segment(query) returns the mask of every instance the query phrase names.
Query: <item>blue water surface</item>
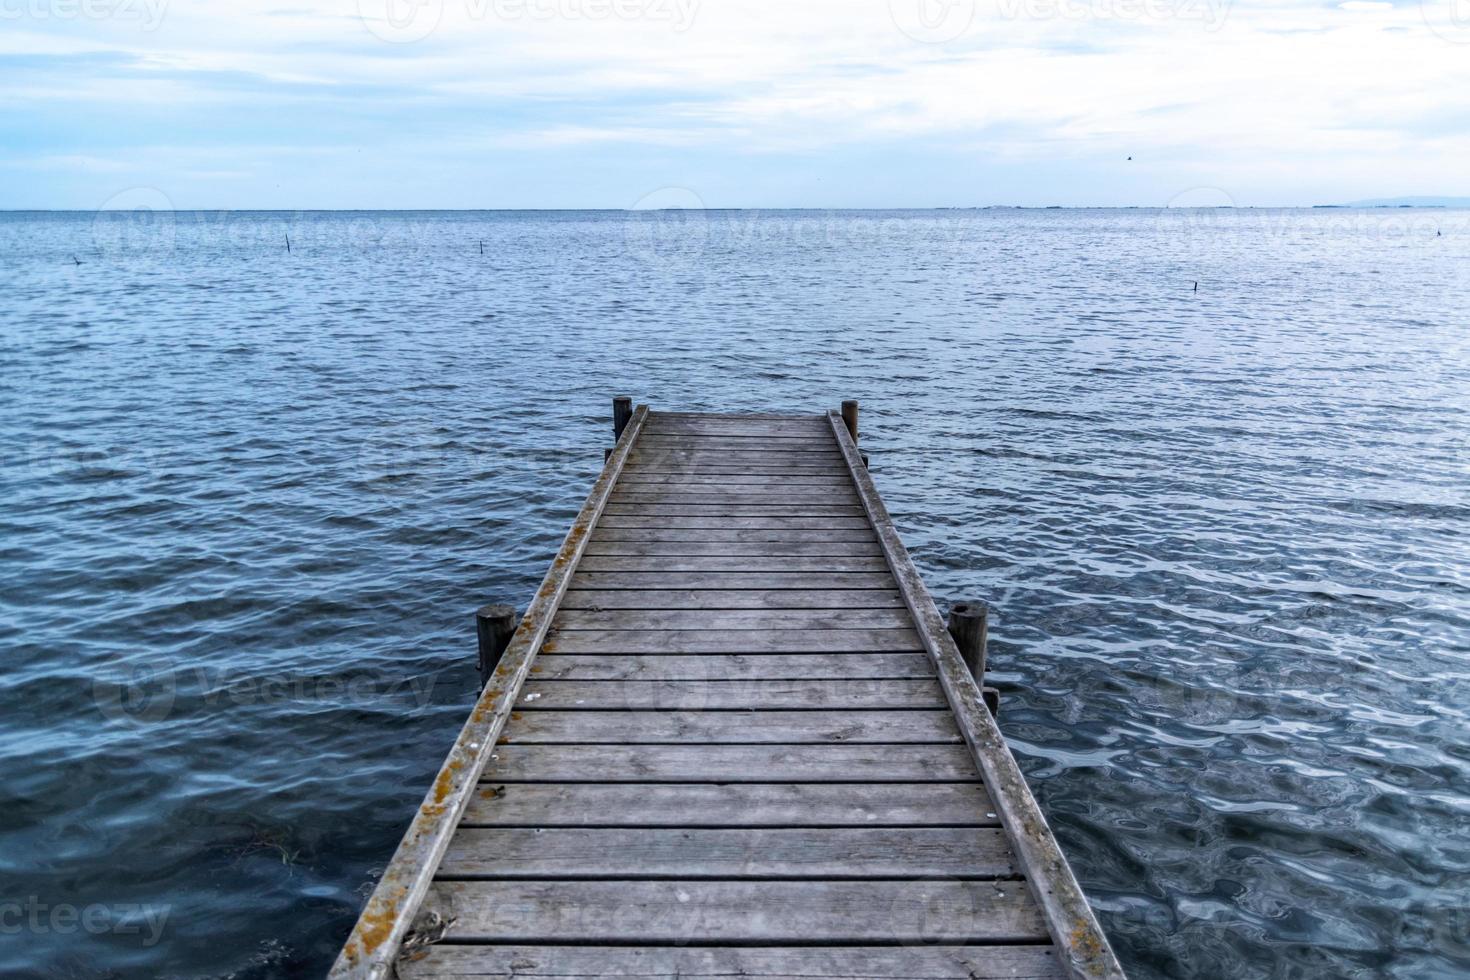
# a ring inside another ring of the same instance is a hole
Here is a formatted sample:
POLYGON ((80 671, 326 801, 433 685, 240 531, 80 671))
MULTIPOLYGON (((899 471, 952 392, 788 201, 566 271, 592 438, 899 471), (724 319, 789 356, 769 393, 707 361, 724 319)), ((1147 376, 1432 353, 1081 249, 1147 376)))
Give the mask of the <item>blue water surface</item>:
POLYGON ((217 213, 0 214, 0 974, 41 977, 258 977, 319 975, 330 963, 466 714, 475 686, 472 609, 495 598, 525 603, 600 468, 614 393, 677 410, 822 410, 859 397, 876 480, 934 594, 992 602, 992 681, 1002 689, 1002 726, 1129 973, 1136 978, 1454 977, 1470 974, 1470 464, 1470 211, 990 211, 927 212, 217 213))

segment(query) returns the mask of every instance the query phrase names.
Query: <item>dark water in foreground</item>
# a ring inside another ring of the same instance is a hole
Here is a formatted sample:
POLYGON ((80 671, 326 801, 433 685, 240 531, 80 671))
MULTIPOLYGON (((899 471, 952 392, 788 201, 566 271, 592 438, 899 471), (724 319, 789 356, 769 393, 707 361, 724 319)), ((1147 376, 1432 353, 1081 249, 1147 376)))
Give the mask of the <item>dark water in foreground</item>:
POLYGON ((1466 559, 1470 512, 1470 212, 1003 212, 896 213, 152 215, 0 215, 0 974, 54 976, 256 977, 320 973, 329 963, 473 700, 472 608, 495 597, 526 601, 600 466, 615 392, 673 409, 822 409, 859 396, 877 480, 936 596, 986 596, 997 606, 991 661, 1003 695, 1002 726, 1133 977, 1448 977, 1470 974, 1470 572, 1466 559))

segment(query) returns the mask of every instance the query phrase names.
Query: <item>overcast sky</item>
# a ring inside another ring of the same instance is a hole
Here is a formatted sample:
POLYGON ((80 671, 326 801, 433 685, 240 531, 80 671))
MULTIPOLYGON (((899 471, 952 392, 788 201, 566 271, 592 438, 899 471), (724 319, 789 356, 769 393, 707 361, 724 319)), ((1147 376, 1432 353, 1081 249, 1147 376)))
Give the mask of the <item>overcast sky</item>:
POLYGON ((1308 204, 1397 195, 1470 193, 1470 0, 1308 2, 1217 0, 0 0, 0 207, 92 208, 164 201, 178 208, 797 206, 1308 204))

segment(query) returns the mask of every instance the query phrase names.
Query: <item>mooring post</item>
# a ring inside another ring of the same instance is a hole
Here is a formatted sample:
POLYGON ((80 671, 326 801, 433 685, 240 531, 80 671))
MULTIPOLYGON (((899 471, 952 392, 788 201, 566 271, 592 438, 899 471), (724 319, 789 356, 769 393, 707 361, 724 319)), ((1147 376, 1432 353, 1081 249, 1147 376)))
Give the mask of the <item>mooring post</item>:
POLYGON ((518 616, 514 606, 503 604, 488 604, 476 611, 476 621, 478 645, 478 665, 482 691, 489 682, 516 628, 518 616))
POLYGON ((986 667, 986 650, 988 638, 988 606, 983 600, 968 600, 952 603, 947 627, 963 659, 981 690, 983 699, 993 715, 998 713, 999 693, 995 688, 989 688, 984 685, 984 675, 986 667))
POLYGON ((842 402, 841 413, 844 422, 854 443, 859 441, 859 402, 855 400, 846 400, 842 402))
POLYGON ((633 406, 631 397, 620 396, 613 399, 613 421, 615 441, 620 439, 633 414, 633 406))
POLYGON ((988 628, 988 606, 982 600, 967 600, 952 603, 947 626, 967 666, 978 683, 983 682, 988 628))

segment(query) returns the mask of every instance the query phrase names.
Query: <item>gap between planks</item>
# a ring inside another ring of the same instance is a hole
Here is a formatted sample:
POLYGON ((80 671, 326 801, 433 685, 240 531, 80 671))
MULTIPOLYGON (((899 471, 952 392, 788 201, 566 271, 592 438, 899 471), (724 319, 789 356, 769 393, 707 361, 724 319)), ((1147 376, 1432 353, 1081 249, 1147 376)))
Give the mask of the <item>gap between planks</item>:
POLYGON ((743 782, 858 783, 973 782, 979 779, 977 768, 963 745, 920 745, 896 753, 879 746, 841 744, 706 746, 545 746, 512 744, 495 747, 492 767, 481 779, 489 783, 530 782, 734 783, 743 782))
POLYGON ((636 710, 752 712, 786 710, 906 710, 943 708, 947 705, 936 679, 822 679, 785 681, 735 678, 724 680, 711 678, 695 680, 527 680, 515 705, 517 712, 554 711, 632 711, 636 710))
POLYGON ((937 676, 925 654, 873 654, 839 653, 783 655, 697 655, 613 656, 594 654, 541 656, 531 671, 531 680, 557 681, 562 680, 600 681, 615 680, 703 680, 707 679, 784 681, 797 680, 868 680, 931 679, 937 676))

